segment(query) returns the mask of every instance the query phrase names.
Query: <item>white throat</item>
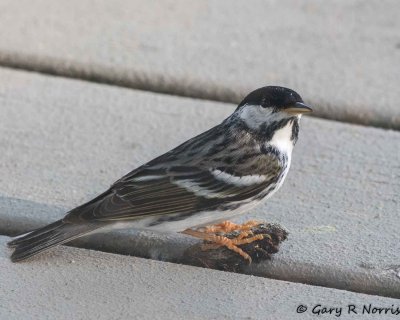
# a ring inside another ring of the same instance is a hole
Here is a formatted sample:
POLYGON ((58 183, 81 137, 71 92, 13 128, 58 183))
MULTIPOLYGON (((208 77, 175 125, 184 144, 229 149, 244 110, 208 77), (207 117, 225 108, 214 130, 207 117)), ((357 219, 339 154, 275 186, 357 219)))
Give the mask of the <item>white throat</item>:
POLYGON ((281 152, 287 154, 290 159, 290 157, 294 146, 294 142, 295 141, 291 140, 293 123, 292 121, 289 121, 286 125, 275 132, 271 140, 267 142, 267 145, 273 146, 281 152))

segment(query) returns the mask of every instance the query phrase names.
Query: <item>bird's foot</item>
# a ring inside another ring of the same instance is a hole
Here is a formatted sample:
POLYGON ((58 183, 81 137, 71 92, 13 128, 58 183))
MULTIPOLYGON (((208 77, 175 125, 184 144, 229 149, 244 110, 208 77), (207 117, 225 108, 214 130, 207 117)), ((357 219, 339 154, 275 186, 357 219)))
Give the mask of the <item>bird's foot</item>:
POLYGON ((235 224, 229 221, 225 221, 219 224, 202 228, 198 230, 186 229, 182 233, 211 242, 202 245, 202 250, 209 250, 216 249, 222 246, 224 246, 237 253, 250 263, 252 262, 250 255, 237 246, 251 243, 260 240, 264 239, 264 235, 260 234, 254 236, 250 229, 260 223, 257 221, 252 220, 241 225, 235 224), (232 232, 240 232, 233 237, 227 237, 221 234, 231 233, 232 232))

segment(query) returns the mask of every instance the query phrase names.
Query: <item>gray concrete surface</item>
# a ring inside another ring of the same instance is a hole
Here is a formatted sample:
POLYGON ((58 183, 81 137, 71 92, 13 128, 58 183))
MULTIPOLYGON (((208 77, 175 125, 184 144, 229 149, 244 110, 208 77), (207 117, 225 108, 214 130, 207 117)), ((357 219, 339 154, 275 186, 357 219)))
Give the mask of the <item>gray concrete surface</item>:
MULTIPOLYGON (((234 105, 161 95, 21 72, 0 69, 0 103, 2 110, 0 121, 0 180, 0 233, 7 234, 24 231, 59 218, 68 210, 99 193, 128 171, 220 121, 234 110, 234 105)), ((400 193, 399 162, 400 132, 364 127, 308 118, 302 121, 299 143, 294 152, 292 168, 284 186, 271 200, 242 217, 240 221, 255 218, 280 223, 290 230, 289 238, 272 261, 259 266, 253 265, 250 273, 271 277, 395 297, 400 297, 399 257, 400 243, 398 234, 400 193)), ((85 241, 84 245, 109 251, 133 254, 173 261, 193 240, 181 235, 166 235, 131 232, 109 234, 103 238, 99 235, 85 241)))
MULTIPOLYGON (((9 251, 5 246, 7 237, 0 237, 0 319, 20 319, 264 319, 313 319, 318 315, 313 313, 325 307, 343 308, 340 319, 366 318, 361 314, 364 306, 374 308, 400 308, 399 300, 306 285, 216 271, 138 258, 65 247, 51 253, 47 259, 33 259, 28 263, 12 264, 8 258, 9 251), (355 305, 358 315, 348 314, 348 304, 355 305), (306 305, 309 309, 300 315, 296 311, 299 305, 306 305)), ((393 319, 399 316, 388 314, 381 319, 393 319)))
POLYGON ((255 88, 269 84, 285 85, 296 89, 310 102, 318 106, 316 115, 329 118, 400 129, 398 80, 400 76, 400 40, 398 36, 400 4, 398 0, 382 0, 298 1, 294 0, 268 1, 261 0, 244 3, 240 0, 202 1, 169 0, 161 2, 137 0, 132 1, 82 0, 62 1, 42 0, 33 2, 26 0, 17 1, 0 0, 0 64, 123 85, 131 87, 238 103, 242 96, 255 88))

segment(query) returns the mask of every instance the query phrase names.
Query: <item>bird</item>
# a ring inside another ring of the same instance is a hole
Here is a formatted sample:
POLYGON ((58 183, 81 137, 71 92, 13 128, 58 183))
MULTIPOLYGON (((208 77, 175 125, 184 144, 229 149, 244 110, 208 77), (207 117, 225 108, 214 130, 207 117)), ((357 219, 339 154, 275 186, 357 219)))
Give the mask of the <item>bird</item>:
POLYGON ((143 229, 165 232, 179 232, 205 240, 218 246, 224 246, 236 252, 246 259, 251 260, 248 254, 242 251, 237 245, 254 241, 257 237, 246 237, 253 222, 239 226, 228 220, 246 212, 253 207, 273 195, 282 185, 289 171, 293 149, 298 139, 300 120, 303 114, 312 112, 312 108, 306 104, 298 93, 291 89, 279 86, 266 86, 257 89, 246 95, 231 115, 226 118, 219 124, 131 171, 112 184, 109 189, 87 202, 71 210, 61 219, 43 227, 16 237, 9 242, 8 246, 14 249, 10 260, 17 262, 29 258, 53 247, 99 230, 104 231, 117 227, 143 229), (240 236, 236 239, 231 239, 221 236, 220 232, 236 229, 244 231, 246 236, 240 236))

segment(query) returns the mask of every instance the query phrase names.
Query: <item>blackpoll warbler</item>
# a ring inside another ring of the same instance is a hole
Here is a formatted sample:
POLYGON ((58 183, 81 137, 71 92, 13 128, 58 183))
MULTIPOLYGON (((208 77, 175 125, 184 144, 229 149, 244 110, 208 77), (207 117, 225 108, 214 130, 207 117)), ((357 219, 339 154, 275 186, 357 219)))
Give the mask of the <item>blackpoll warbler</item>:
MULTIPOLYGON (((12 261, 20 261, 55 246, 90 233, 97 229, 115 225, 124 222, 129 227, 173 232, 182 232, 224 245, 248 259, 250 258, 236 246, 250 239, 229 240, 214 232, 241 228, 231 223, 226 222, 210 228, 191 230, 186 228, 199 227, 222 221, 242 213, 275 193, 281 187, 290 167, 292 150, 297 140, 301 115, 312 110, 304 104, 302 98, 294 91, 283 87, 267 86, 251 92, 239 105, 233 114, 216 126, 134 170, 115 182, 109 189, 92 200, 68 212, 64 218, 42 228, 16 238, 8 244, 15 249, 11 257, 12 261)), ((252 223, 244 225, 243 230, 248 230, 252 223)))

